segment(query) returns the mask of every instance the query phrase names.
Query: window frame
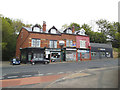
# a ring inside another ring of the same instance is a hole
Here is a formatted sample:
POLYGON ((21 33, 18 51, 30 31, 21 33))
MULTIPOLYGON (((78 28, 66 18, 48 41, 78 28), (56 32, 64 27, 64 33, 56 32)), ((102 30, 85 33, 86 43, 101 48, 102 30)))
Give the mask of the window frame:
POLYGON ((52 48, 57 48, 57 40, 50 40, 49 43, 49 47, 52 48))
POLYGON ((40 47, 41 45, 41 40, 39 39, 32 38, 32 42, 31 47, 40 47))

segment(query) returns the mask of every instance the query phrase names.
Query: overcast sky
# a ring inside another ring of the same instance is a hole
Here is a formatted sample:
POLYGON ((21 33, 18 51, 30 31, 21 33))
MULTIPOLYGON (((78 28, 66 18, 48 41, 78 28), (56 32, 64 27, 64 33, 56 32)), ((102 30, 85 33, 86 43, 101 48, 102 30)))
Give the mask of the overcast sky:
POLYGON ((57 29, 61 29, 62 25, 66 24, 70 25, 69 24, 73 22, 77 23, 81 25, 85 23, 89 24, 94 26, 94 21, 98 20, 99 19, 105 19, 111 22, 116 21, 117 23, 118 19, 118 3, 120 0, 3 0, 1 1, 0 2, 0 14, 4 15, 3 16, 15 19, 21 19, 24 23, 29 24, 35 24, 37 23, 41 25, 43 24, 43 21, 46 21, 47 27, 47 29, 51 28, 54 25, 57 29))

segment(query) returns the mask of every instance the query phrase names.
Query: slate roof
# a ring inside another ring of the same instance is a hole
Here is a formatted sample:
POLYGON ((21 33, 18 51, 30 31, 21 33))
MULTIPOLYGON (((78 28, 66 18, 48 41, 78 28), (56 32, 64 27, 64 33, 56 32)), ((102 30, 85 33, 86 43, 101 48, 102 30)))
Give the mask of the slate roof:
POLYGON ((98 43, 90 43, 90 46, 93 47, 99 47, 108 48, 112 48, 112 44, 108 44, 98 43))

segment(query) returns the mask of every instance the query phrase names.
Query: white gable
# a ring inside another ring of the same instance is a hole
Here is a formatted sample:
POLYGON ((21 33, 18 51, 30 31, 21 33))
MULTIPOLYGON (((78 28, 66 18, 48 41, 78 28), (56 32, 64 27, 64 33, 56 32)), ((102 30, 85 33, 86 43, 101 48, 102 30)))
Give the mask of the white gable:
POLYGON ((38 32, 40 32, 40 28, 36 27, 34 27, 33 31, 38 32))
POLYGON ((56 30, 55 29, 51 29, 51 32, 52 34, 56 34, 56 30))
POLYGON ((82 28, 78 34, 81 35, 85 35, 85 30, 83 29, 82 28))
POLYGON ((69 28, 68 30, 67 28, 66 33, 72 34, 72 32, 69 28))

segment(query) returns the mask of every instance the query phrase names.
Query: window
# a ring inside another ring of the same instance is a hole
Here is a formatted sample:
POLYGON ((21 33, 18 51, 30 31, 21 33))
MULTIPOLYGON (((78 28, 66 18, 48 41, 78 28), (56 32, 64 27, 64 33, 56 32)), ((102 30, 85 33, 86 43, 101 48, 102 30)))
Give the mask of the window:
POLYGON ((73 41, 71 40, 66 40, 66 46, 68 47, 72 47, 73 45, 73 41))
POLYGON ((36 27, 34 27, 34 31, 36 32, 40 32, 41 31, 40 28, 36 27))
POLYGON ((40 39, 32 39, 32 47, 40 47, 40 39))
POLYGON ((67 33, 72 34, 72 31, 68 29, 66 32, 67 33))
POLYGON ((57 48, 57 41, 55 40, 50 40, 50 46, 49 44, 50 48, 57 48))
POLYGON ((55 29, 51 29, 51 32, 52 34, 56 34, 56 30, 55 29))
POLYGON ((86 41, 82 40, 80 40, 80 48, 86 48, 86 41))
POLYGON ((91 52, 92 57, 93 56, 96 56, 96 52, 91 52))

